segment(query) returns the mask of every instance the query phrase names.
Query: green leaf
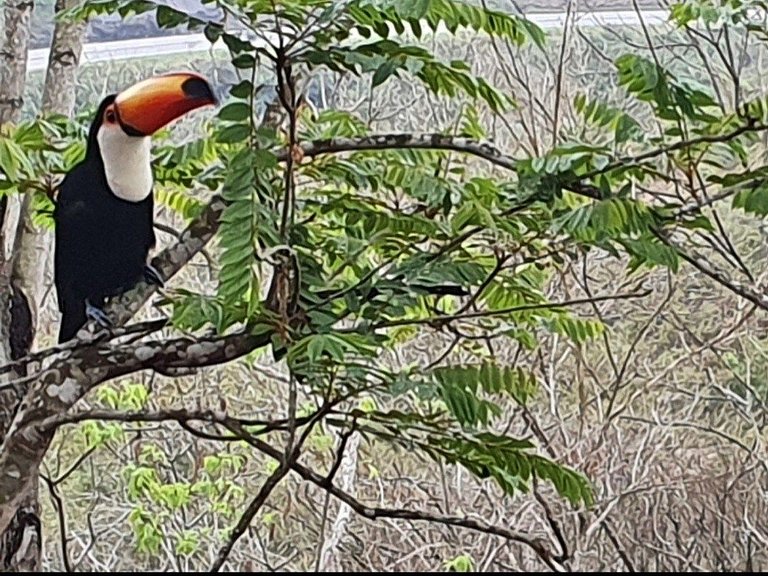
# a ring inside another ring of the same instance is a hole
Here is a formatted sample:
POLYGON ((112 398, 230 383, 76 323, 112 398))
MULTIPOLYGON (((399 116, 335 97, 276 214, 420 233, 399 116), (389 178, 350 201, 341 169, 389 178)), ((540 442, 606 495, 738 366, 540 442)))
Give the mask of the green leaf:
POLYGON ((218 234, 222 250, 220 261, 218 296, 225 302, 233 304, 252 297, 251 292, 255 285, 254 264, 254 253, 258 236, 257 208, 255 203, 257 191, 262 184, 262 178, 256 176, 255 155, 253 150, 246 149, 238 152, 228 162, 226 179, 221 194, 229 202, 221 217, 221 223, 218 234))
POLYGON ((185 13, 164 5, 157 5, 156 20, 158 25, 162 28, 173 28, 185 23, 190 22, 190 17, 185 13))
POLYGON ((550 481, 561 496, 566 497, 575 507, 582 503, 590 507, 594 501, 592 491, 586 479, 580 474, 543 457, 529 452, 532 447, 530 443, 505 436, 496 435, 491 433, 479 433, 472 436, 465 436, 431 440, 428 450, 434 457, 444 459, 450 463, 460 464, 473 474, 481 478, 493 478, 500 487, 509 495, 529 491, 529 484, 534 474, 538 479, 550 481))
POLYGON ((556 332, 569 338, 575 343, 580 344, 599 337, 603 332, 605 328, 601 322, 593 320, 582 319, 566 315, 561 315, 549 322, 550 327, 556 332))
POLYGON ((466 390, 477 396, 479 389, 491 394, 507 394, 511 396, 521 405, 525 405, 529 399, 537 391, 537 384, 535 376, 521 368, 500 366, 494 362, 485 362, 480 364, 470 365, 439 367, 433 370, 432 374, 440 384, 453 390, 466 390))
POLYGON ((186 220, 190 220, 198 216, 204 207, 204 204, 195 198, 191 197, 188 193, 159 186, 155 188, 155 197, 158 203, 168 207, 181 216, 186 220))
POLYGON ((381 84, 399 69, 399 63, 393 60, 388 60, 379 66, 372 78, 371 83, 371 87, 374 88, 381 84))
POLYGON ((22 170, 29 172, 33 170, 25 152, 21 145, 15 141, 4 137, 0 137, 0 171, 7 179, 12 181, 20 179, 22 170))
POLYGON ((218 115, 221 120, 239 122, 250 118, 251 110, 248 104, 240 102, 234 102, 225 106, 219 111, 218 115))
POLYGON ((126 470, 128 477, 128 493, 131 498, 135 500, 149 494, 152 490, 156 490, 160 486, 156 471, 152 468, 144 466, 140 466, 130 465, 126 470))
POLYGON ((217 133, 217 139, 219 143, 232 144, 242 142, 250 136, 250 130, 249 126, 242 124, 233 124, 225 127, 217 133))
POLYGON ((451 572, 473 572, 475 569, 475 563, 471 556, 467 555, 460 555, 445 562, 444 567, 451 572))
POLYGON ((159 525, 157 517, 149 513, 141 506, 137 506, 129 515, 128 520, 134 531, 134 535, 136 542, 137 550, 141 553, 152 555, 157 554, 164 537, 162 530, 159 525))
POLYGON ((462 27, 511 41, 517 45, 522 45, 527 38, 542 48, 545 36, 543 31, 531 21, 521 17, 456 0, 359 0, 348 7, 348 12, 358 25, 371 28, 383 37, 388 36, 382 28, 385 23, 390 23, 396 28, 402 28, 405 22, 410 23, 415 34, 420 37, 420 25, 418 31, 413 29, 413 22, 423 21, 434 32, 438 31, 441 25, 454 34, 462 27))
POLYGON ((253 92, 253 83, 248 80, 244 80, 233 86, 230 90, 230 94, 235 97, 243 99, 250 97, 253 92))
POLYGON ((220 39, 223 32, 223 28, 220 24, 212 22, 208 22, 204 28, 204 34, 207 40, 212 44, 214 44, 220 39))
POLYGON ((199 539, 196 533, 189 530, 184 530, 176 536, 175 552, 181 556, 191 556, 197 552, 199 548, 199 539))
POLYGON ((768 214, 768 185, 761 184, 750 189, 742 190, 737 193, 733 198, 732 205, 735 208, 740 208, 749 213, 755 214, 760 216, 764 216, 768 214))
POLYGON ((235 68, 246 69, 252 69, 256 64, 256 60, 253 55, 249 54, 241 54, 232 59, 231 63, 235 68))

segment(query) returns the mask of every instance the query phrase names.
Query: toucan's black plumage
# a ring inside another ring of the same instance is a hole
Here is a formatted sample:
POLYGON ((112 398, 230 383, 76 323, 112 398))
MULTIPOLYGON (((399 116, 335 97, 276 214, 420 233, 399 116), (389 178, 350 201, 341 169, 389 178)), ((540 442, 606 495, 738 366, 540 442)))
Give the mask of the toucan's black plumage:
POLYGON ((58 339, 60 343, 72 339, 90 316, 103 324, 110 323, 101 309, 107 299, 128 290, 143 278, 149 281, 162 282, 146 261, 154 244, 153 215, 154 209, 148 139, 155 131, 188 111, 215 101, 208 83, 198 76, 185 73, 161 76, 146 80, 118 95, 111 95, 103 100, 90 127, 85 158, 68 173, 60 185, 54 212, 55 228, 54 274, 59 308, 62 314, 58 339))
POLYGON ((86 302, 97 308, 103 307, 105 298, 116 295, 136 284, 142 277, 149 252, 156 242, 153 227, 153 195, 149 194, 144 200, 137 202, 126 201, 113 194, 107 182, 103 159, 100 153, 97 135, 102 124, 105 111, 116 99, 113 94, 102 101, 95 119, 90 128, 85 159, 68 173, 60 186, 54 213, 55 223, 55 281, 59 305, 62 316, 58 342, 64 342, 74 337, 86 321, 86 302))

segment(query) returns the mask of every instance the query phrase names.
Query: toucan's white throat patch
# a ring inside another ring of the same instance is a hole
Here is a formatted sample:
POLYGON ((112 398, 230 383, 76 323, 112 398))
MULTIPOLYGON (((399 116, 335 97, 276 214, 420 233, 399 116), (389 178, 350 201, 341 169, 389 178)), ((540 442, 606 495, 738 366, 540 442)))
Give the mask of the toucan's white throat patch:
POLYGON ((151 138, 131 136, 125 133, 118 124, 105 124, 100 127, 97 138, 108 184, 113 193, 121 199, 132 202, 138 202, 147 198, 151 192, 153 183, 151 164, 151 138))

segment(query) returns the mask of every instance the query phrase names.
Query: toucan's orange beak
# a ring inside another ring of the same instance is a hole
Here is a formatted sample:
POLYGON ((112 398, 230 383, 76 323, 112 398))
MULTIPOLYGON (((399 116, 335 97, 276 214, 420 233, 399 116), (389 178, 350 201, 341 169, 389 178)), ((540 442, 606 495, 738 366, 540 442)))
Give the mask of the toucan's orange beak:
POLYGON ((149 136, 191 110, 216 103, 215 97, 208 82, 198 74, 186 72, 161 75, 141 81, 118 94, 115 100, 115 106, 120 124, 130 134, 140 136, 149 136))

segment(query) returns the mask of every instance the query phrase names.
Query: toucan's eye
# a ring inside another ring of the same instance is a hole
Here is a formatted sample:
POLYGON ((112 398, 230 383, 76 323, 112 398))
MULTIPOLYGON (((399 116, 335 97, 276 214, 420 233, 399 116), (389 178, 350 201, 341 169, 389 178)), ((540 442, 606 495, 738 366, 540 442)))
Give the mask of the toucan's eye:
POLYGON ((114 110, 112 109, 108 109, 105 114, 105 118, 108 123, 112 123, 116 122, 116 114, 114 110))

